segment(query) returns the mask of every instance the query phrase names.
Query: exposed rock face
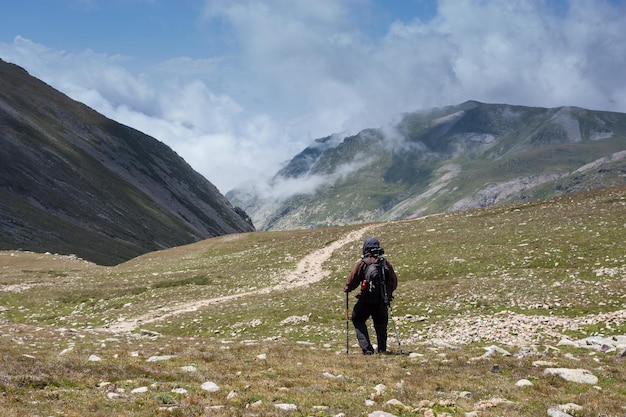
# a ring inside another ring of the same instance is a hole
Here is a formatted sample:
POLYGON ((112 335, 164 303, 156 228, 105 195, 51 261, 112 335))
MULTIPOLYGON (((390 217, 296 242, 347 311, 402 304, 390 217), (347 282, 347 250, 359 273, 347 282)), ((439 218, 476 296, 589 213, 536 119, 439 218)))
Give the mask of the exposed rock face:
POLYGON ((404 115, 398 123, 379 129, 366 129, 356 135, 344 138, 330 137, 319 139, 279 170, 269 185, 261 189, 241 187, 226 194, 233 203, 243 207, 259 229, 275 230, 349 224, 385 220, 394 220, 428 214, 469 209, 556 196, 626 183, 626 134, 622 126, 626 125, 626 114, 594 111, 571 107, 553 109, 482 103, 471 101, 459 105, 404 115), (296 190, 287 195, 285 190, 296 190))
POLYGON ((112 121, 55 90, 16 66, 0 60, 0 249, 17 249, 78 255, 82 258, 104 264, 115 264, 146 252, 180 245, 223 234, 252 231, 254 227, 245 212, 232 206, 212 184, 195 171, 170 148, 157 140, 131 128, 112 121))

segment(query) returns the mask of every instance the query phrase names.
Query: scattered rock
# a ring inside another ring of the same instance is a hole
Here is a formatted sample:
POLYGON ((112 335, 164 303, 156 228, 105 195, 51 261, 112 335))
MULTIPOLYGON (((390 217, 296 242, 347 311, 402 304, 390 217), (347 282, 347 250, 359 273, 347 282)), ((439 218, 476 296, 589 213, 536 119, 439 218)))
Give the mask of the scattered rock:
POLYGON ((306 315, 300 316, 291 316, 281 321, 280 324, 284 325, 287 324, 295 324, 304 322, 308 322, 310 318, 310 314, 306 315))
POLYGON ((557 365, 557 363, 549 361, 535 361, 531 364, 535 367, 553 367, 557 365))
POLYGON ((498 398, 492 398, 492 399, 484 401, 480 401, 479 403, 475 404, 474 409, 476 411, 482 411, 486 410, 490 408, 496 407, 500 405, 509 405, 514 404, 513 402, 506 399, 498 398))
POLYGON ((560 410, 556 408, 551 408, 547 410, 547 412, 548 416, 553 417, 573 417, 573 416, 560 410))
POLYGON ((188 393, 188 391, 187 390, 183 388, 177 387, 178 388, 174 388, 170 391, 173 393, 184 395, 188 393))
POLYGON ((197 371, 196 367, 194 366, 189 365, 187 366, 183 366, 180 368, 183 372, 187 372, 192 373, 197 371))
POLYGON ((275 408, 280 410, 287 411, 297 411, 297 407, 295 404, 281 403, 277 403, 279 404, 275 404, 275 408))
POLYGON ((73 346, 72 348, 71 346, 63 350, 59 353, 59 356, 62 356, 73 351, 73 346))
MULTIPOLYGON (((576 361, 580 361, 580 359, 576 357, 572 354, 571 353, 567 353, 563 356, 566 358, 570 360, 576 361)), ((554 366, 553 364, 552 366, 554 366)))
POLYGON ((256 408, 262 406, 263 404, 262 400, 257 400, 259 401, 256 401, 247 405, 246 404, 246 408, 256 408))
POLYGON ((98 362, 103 360, 99 357, 100 356, 95 355, 90 355, 88 359, 88 361, 93 362, 98 362))
POLYGON ((485 348, 487 352, 480 357, 477 359, 486 359, 491 357, 497 354, 499 354, 503 356, 511 356, 511 353, 510 353, 504 349, 494 345, 490 346, 485 348))
POLYGON ((368 417, 398 417, 393 414, 383 411, 375 411, 373 412, 368 414, 368 417))
POLYGON ((589 349, 600 352, 607 353, 618 351, 626 352, 626 336, 614 336, 610 337, 592 336, 577 341, 573 341, 569 339, 561 339, 558 345, 565 346, 570 346, 589 349))
POLYGON ((387 387, 383 384, 379 384, 374 387, 375 393, 375 395, 379 396, 383 394, 386 391, 387 387))
POLYGON ((598 383, 598 378, 589 371, 584 369, 553 368, 547 368, 544 370, 544 374, 551 375, 556 375, 570 382, 583 383, 594 385, 598 383))
POLYGON ((559 404, 558 409, 562 411, 567 413, 572 412, 582 411, 583 407, 577 404, 573 403, 566 403, 568 404, 560 405, 559 404))
POLYGON ((161 336, 161 334, 157 332, 145 329, 141 329, 140 331, 140 335, 141 337, 145 337, 156 338, 161 336))
POLYGON ((330 407, 326 406, 313 406, 312 409, 313 412, 320 412, 329 413, 330 411, 330 407))
POLYGON ((201 385, 201 389, 202 389, 209 392, 216 392, 220 389, 219 388, 214 382, 207 381, 209 382, 206 382, 201 385))
POLYGON ((400 401, 396 399, 391 399, 386 402, 385 401, 385 405, 392 406, 398 406, 404 408, 406 408, 406 406, 400 401))
POLYGON ((533 386, 533 383, 527 379, 522 379, 518 381, 517 381, 515 385, 519 387, 522 387, 533 386))
POLYGON ((258 355, 255 357, 259 360, 265 360, 267 359, 267 355, 264 353, 258 355))
POLYGON ((169 355, 163 355, 161 356, 152 356, 147 359, 146 362, 153 362, 164 361, 172 359, 175 356, 169 355))
POLYGON ((148 387, 146 386, 142 386, 144 387, 139 387, 132 390, 131 393, 135 394, 140 393, 144 393, 148 391, 148 387))

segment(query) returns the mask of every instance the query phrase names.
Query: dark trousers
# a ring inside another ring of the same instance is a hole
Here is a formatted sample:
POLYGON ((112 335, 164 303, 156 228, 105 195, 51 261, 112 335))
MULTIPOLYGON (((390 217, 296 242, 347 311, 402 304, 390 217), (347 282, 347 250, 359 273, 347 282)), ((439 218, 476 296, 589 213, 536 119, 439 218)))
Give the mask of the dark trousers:
POLYGON ((355 329, 359 345, 364 352, 373 352, 373 348, 370 342, 368 330, 366 323, 369 317, 372 317, 375 332, 376 332, 378 351, 381 352, 386 351, 387 343, 388 310, 386 305, 381 303, 367 303, 359 298, 353 309, 351 319, 355 329))

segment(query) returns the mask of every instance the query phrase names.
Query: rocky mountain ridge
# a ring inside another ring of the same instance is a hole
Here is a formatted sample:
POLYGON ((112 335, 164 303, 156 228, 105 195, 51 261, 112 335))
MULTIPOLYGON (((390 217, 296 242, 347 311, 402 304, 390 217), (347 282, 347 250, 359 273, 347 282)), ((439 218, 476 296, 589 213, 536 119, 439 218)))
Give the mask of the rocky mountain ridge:
POLYGON ((71 99, 30 75, 19 67, 0 60, 0 249, 14 249, 71 254, 101 264, 115 264, 147 252, 177 246, 220 235, 255 230, 245 212, 235 207, 207 180, 194 170, 168 146, 136 130, 118 123, 71 99))
POLYGON ((242 186, 225 194, 233 203, 241 206, 252 218, 258 229, 276 230, 350 224, 364 222, 400 219, 449 211, 454 211, 543 198, 626 183, 626 114, 590 110, 573 107, 539 108, 469 101, 459 105, 404 114, 398 121, 383 127, 366 129, 353 136, 342 138, 331 136, 317 140, 278 171, 269 184, 263 187, 242 186), (298 190, 285 195, 284 189, 298 190))

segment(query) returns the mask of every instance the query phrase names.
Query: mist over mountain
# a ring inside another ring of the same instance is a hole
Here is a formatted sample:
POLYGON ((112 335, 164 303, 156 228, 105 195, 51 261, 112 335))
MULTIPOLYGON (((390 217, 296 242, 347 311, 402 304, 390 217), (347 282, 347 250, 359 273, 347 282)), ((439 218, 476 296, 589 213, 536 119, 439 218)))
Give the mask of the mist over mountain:
POLYGON ((136 130, 113 121, 73 100, 30 75, 20 67, 0 60, 0 249, 17 249, 75 255, 100 264, 115 264, 147 252, 183 245, 219 235, 255 230, 249 218, 241 209, 235 207, 207 180, 193 169, 168 146, 136 130))
POLYGON ((482 207, 513 202, 543 198, 626 183, 626 114, 591 110, 573 107, 541 108, 469 101, 458 105, 405 114, 383 127, 366 129, 353 136, 342 138, 331 136, 317 140, 277 171, 269 184, 246 184, 228 192, 225 196, 249 213, 257 229, 274 230, 315 227, 407 218, 428 214, 482 207))

